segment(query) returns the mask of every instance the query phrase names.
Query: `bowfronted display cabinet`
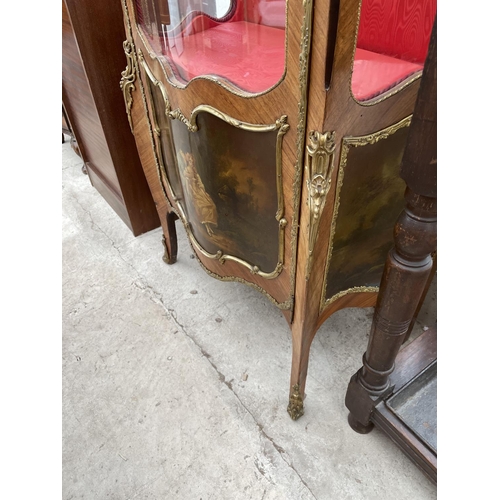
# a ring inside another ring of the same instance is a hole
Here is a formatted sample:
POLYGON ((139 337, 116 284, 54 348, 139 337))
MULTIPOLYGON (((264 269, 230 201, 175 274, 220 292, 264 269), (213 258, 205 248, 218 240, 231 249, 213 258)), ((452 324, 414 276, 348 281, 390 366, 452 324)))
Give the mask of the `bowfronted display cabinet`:
POLYGON ((175 221, 180 218, 201 266, 214 278, 244 282, 260 290, 282 311, 292 329, 293 353, 288 411, 294 420, 303 414, 303 401, 310 345, 319 326, 332 313, 344 307, 374 306, 386 254, 392 243, 392 227, 404 204, 404 184, 398 173, 436 8, 435 0, 245 0, 195 1, 185 0, 121 0, 127 37, 124 46, 128 62, 120 83, 142 163, 162 223, 166 262, 175 263, 177 250, 175 221))

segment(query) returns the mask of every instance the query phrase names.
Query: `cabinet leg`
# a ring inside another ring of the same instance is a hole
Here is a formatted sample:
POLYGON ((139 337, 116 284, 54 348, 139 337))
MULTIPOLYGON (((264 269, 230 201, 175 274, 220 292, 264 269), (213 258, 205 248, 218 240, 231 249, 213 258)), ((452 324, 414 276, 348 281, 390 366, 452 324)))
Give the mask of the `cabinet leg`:
POLYGON ((177 259, 177 239, 175 223, 178 217, 174 212, 167 212, 165 218, 166 216, 166 232, 165 230, 165 226, 163 226, 164 234, 162 238, 162 242, 164 247, 164 254, 162 258, 165 263, 170 264, 174 264, 177 259))
POLYGON ((299 384, 294 384, 291 389, 287 411, 290 416, 292 420, 296 420, 300 418, 304 414, 304 410, 303 397, 301 393, 299 384))
POLYGON ((292 343, 293 347, 290 389, 289 402, 287 410, 292 420, 296 420, 304 414, 304 407, 305 389, 310 350, 310 347, 316 331, 298 322, 293 324, 292 329, 292 343))
POLYGON ((394 367, 394 362, 400 347, 404 340, 429 280, 433 266, 431 255, 436 249, 436 199, 420 196, 407 189, 406 193, 407 207, 398 220, 395 230, 395 246, 390 252, 385 266, 367 350, 363 359, 363 367, 359 381, 373 394, 384 390, 389 382, 389 375, 394 367))

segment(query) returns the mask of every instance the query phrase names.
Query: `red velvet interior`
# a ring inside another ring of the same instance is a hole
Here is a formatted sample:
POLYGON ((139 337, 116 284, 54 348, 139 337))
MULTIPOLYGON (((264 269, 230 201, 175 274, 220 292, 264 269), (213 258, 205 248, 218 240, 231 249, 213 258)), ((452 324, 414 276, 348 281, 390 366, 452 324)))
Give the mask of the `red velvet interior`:
POLYGON ((358 31, 357 48, 363 49, 409 61, 424 64, 437 7, 437 0, 362 0, 360 22, 358 31))
MULTIPOLYGON (((247 0, 237 2, 236 8, 230 19, 221 23, 202 15, 197 15, 179 29, 176 36, 169 39, 168 44, 170 48, 168 55, 181 79, 188 81, 198 76, 207 75, 225 78, 243 90, 254 93, 264 92, 276 84, 283 74, 285 65, 285 35, 284 0, 247 0)), ((366 100, 382 93, 422 68, 426 53, 436 9, 436 0, 363 0, 352 79, 352 93, 358 100, 366 100)))
MULTIPOLYGON (((204 75, 212 75, 224 77, 243 90, 255 93, 267 90, 279 81, 284 71, 284 30, 246 22, 233 22, 220 25, 176 40, 171 52, 171 58, 175 64, 181 78, 188 81, 197 76, 204 75)), ((409 75, 421 69, 423 65, 413 63, 361 49, 356 49, 352 84, 353 96, 361 100, 370 98, 390 88, 409 75)))
POLYGON ((170 56, 177 67, 181 77, 188 81, 196 76, 205 75, 215 75, 226 78, 241 89, 255 93, 264 91, 275 85, 281 78, 284 71, 285 57, 285 30, 241 21, 221 24, 213 28, 190 35, 178 38, 172 48, 170 56))
POLYGON ((400 59, 357 48, 355 55, 354 66, 352 76, 352 91, 357 100, 366 100, 376 96, 391 88, 398 83, 410 75, 422 69, 423 65, 408 62, 400 59))

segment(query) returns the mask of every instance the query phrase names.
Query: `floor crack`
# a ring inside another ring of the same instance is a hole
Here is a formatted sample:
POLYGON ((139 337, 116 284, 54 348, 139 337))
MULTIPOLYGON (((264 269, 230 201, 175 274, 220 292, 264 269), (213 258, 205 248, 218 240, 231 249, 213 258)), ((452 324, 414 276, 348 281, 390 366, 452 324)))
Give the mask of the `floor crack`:
POLYGON ((156 291, 138 271, 134 266, 123 257, 117 245, 93 219, 92 214, 75 198, 78 204, 89 217, 92 227, 96 229, 100 232, 109 240, 123 262, 133 269, 142 283, 140 285, 137 281, 133 281, 132 285, 145 292, 154 303, 163 307, 167 315, 193 344, 198 348, 201 353, 208 361, 217 374, 220 381, 225 384, 248 414, 251 416, 261 435, 270 442, 281 458, 296 475, 301 482, 315 500, 317 499, 307 484, 293 465, 288 459, 285 450, 270 436, 264 431, 263 426, 245 404, 233 388, 231 381, 226 380, 225 376, 218 368, 207 351, 197 342, 193 336, 188 333, 184 325, 179 322, 175 309, 168 307, 165 303, 160 293, 156 291))
POLYGON ((114 241, 94 220, 91 212, 84 207, 76 197, 74 197, 75 200, 80 207, 90 219, 91 226, 93 229, 98 231, 106 237, 110 241, 111 245, 116 251, 121 260, 126 264, 142 279, 144 278, 141 275, 133 265, 123 257, 119 248, 114 241))
MULTIPOLYGON (((220 381, 226 385, 249 415, 250 415, 262 436, 269 441, 289 468, 291 468, 304 486, 315 500, 317 499, 310 488, 300 474, 286 456, 286 451, 270 436, 264 431, 263 426, 245 404, 233 388, 231 381, 226 380, 225 376, 219 369, 212 359, 211 355, 187 332, 184 326, 177 319, 176 314, 174 309, 167 308, 163 302, 162 298, 158 297, 159 302, 163 305, 169 316, 174 322, 199 350, 201 353, 208 361, 217 374, 220 381)), ((158 296, 160 295, 149 286, 146 288, 158 296)))

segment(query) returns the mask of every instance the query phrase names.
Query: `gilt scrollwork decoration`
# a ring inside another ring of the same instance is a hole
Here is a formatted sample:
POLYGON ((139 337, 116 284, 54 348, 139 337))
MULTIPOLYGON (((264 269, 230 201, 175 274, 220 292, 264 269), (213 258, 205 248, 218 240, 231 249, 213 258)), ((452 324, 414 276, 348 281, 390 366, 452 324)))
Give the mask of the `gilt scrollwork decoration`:
MULTIPOLYGON (((156 78, 146 61, 142 50, 138 49, 137 53, 140 66, 145 71, 150 85, 156 86, 161 92, 164 103, 163 111, 167 117, 173 120, 178 120, 186 126, 189 132, 195 133, 199 130, 197 120, 200 113, 208 113, 224 121, 233 127, 252 132, 277 132, 276 139, 276 157, 277 209, 275 217, 278 223, 278 261, 274 269, 269 272, 263 271, 260 267, 241 258, 219 250, 214 253, 207 251, 197 239, 182 205, 177 203, 176 209, 179 217, 184 224, 190 240, 197 251, 207 258, 217 260, 222 264, 228 261, 233 261, 243 266, 253 275, 257 275, 266 279, 275 279, 280 275, 284 267, 285 255, 285 232, 288 222, 285 217, 282 172, 282 147, 283 137, 290 128, 287 115, 283 115, 270 124, 258 124, 248 123, 237 119, 209 105, 199 105, 193 109, 189 118, 184 115, 179 108, 173 110, 164 84, 156 78)), ((159 176, 164 178, 170 192, 174 193, 160 155, 157 153, 159 168, 163 173, 159 176)), ((159 134, 159 128, 155 122, 153 113, 152 133, 159 134)), ((184 155, 186 164, 193 160, 191 155, 184 155)), ((208 223, 205 229, 210 230, 208 223)), ((155 107, 152 99, 151 106, 155 107)))
POLYGON ((321 133, 317 131, 310 131, 307 147, 306 170, 306 184, 308 192, 307 202, 309 207, 309 244, 307 265, 306 272, 306 279, 308 279, 310 274, 313 250, 318 237, 319 223, 325 204, 326 196, 331 186, 331 176, 333 168, 333 163, 335 147, 335 132, 329 132, 321 133))
POLYGON ((132 92, 135 91, 136 71, 137 67, 131 42, 128 40, 124 40, 123 45, 124 50, 127 60, 127 65, 125 69, 121 74, 120 87, 123 93, 126 109, 128 119, 132 134, 134 133, 131 112, 133 100, 132 92))

